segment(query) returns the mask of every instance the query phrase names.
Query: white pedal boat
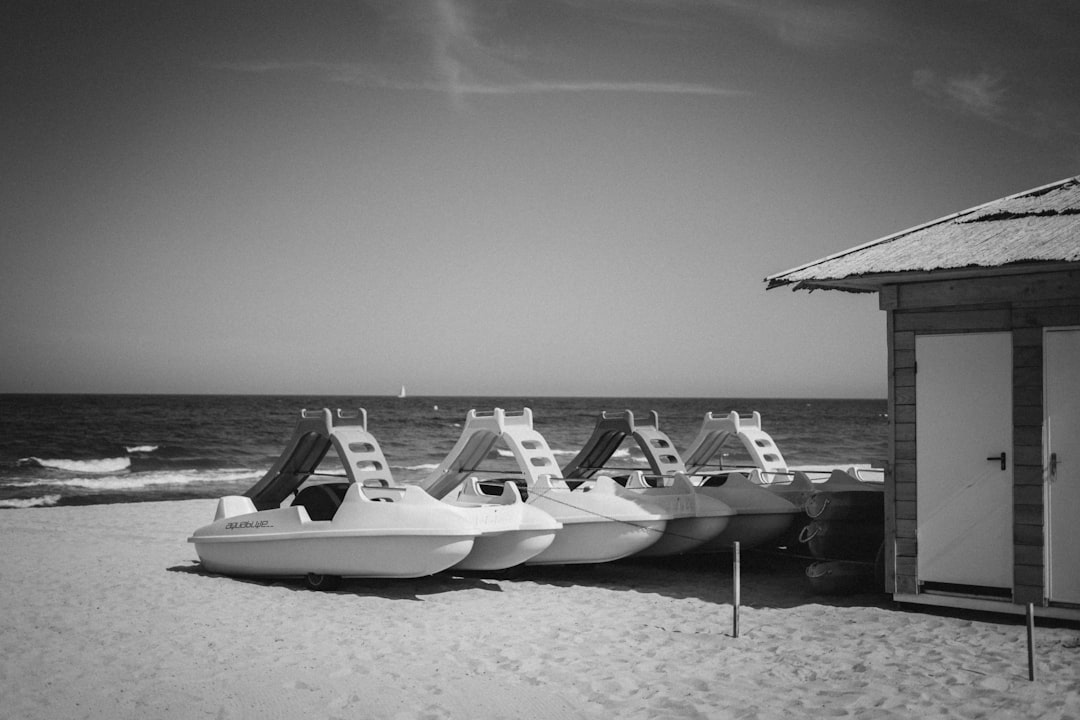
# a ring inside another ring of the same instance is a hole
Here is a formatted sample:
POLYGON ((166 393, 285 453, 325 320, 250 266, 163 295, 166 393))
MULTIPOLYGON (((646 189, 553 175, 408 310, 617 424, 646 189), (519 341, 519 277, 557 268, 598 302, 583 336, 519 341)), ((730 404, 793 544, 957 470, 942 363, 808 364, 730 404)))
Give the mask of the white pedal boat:
POLYGON ((434 574, 461 562, 471 553, 477 533, 473 523, 416 487, 366 487, 350 483, 332 520, 312 520, 303 504, 258 511, 250 498, 238 495, 220 499, 215 521, 195 531, 190 538, 206 571, 237 576, 270 577, 304 577, 312 587, 326 586, 343 577, 392 578, 413 578, 434 574))
POLYGON ((624 411, 622 415, 603 413, 588 444, 563 470, 568 475, 582 475, 601 467, 627 435, 635 440, 653 474, 663 477, 687 476, 696 488, 699 497, 721 503, 733 511, 719 533, 699 544, 692 550, 709 552, 729 550, 734 542, 747 549, 768 543, 784 534, 792 525, 795 517, 801 513, 800 507, 759 487, 732 476, 730 482, 698 476, 683 460, 668 436, 659 429, 658 413, 651 411, 647 421, 634 423, 632 412, 624 411))
POLYGON ((779 540, 794 527, 802 512, 801 508, 783 497, 769 491, 753 479, 756 470, 749 475, 737 472, 695 476, 700 492, 724 501, 736 510, 736 515, 722 533, 699 548, 705 552, 730 550, 736 541, 745 549, 763 546, 779 540))
POLYGON ((525 503, 517 486, 512 483, 505 483, 496 495, 482 489, 476 477, 467 479, 456 493, 442 500, 446 503, 464 510, 480 534, 475 541, 473 549, 467 557, 455 565, 453 569, 475 571, 490 571, 506 569, 525 563, 546 550, 552 545, 563 525, 551 515, 539 508, 525 503))
POLYGON ((703 488, 716 487, 718 495, 726 498, 745 497, 741 502, 760 507, 761 514, 768 514, 770 503, 762 490, 796 507, 802 517, 787 531, 780 531, 781 543, 791 549, 797 546, 796 539, 804 536, 806 514, 812 519, 831 520, 833 515, 846 515, 852 505, 870 515, 865 519, 882 524, 883 471, 879 468, 847 464, 845 470, 826 465, 789 467, 770 435, 762 429, 761 416, 756 411, 746 418, 733 411, 725 415, 706 414, 696 437, 687 450, 685 464, 688 472, 696 475, 703 488), (729 454, 738 454, 749 460, 743 467, 728 467, 729 454))
POLYGON ((726 472, 741 472, 757 484, 801 507, 811 494, 827 492, 865 491, 882 492, 884 487, 884 472, 882 468, 854 464, 789 466, 771 436, 763 430, 760 413, 754 411, 748 416, 741 416, 734 410, 725 415, 706 414, 696 437, 685 452, 685 466, 691 474, 706 476, 726 472), (744 465, 732 466, 728 457, 738 453, 744 460, 744 465), (838 479, 837 470, 844 475, 848 483, 838 479))
POLYGON ((525 408, 521 414, 508 414, 499 407, 492 412, 483 414, 471 409, 458 442, 440 465, 420 486, 435 497, 444 498, 467 481, 479 492, 471 496, 472 500, 483 500, 486 493, 503 493, 505 486, 514 485, 523 490, 526 503, 547 513, 563 525, 550 546, 524 564, 580 564, 612 561, 638 553, 658 541, 672 515, 663 509, 623 488, 606 476, 584 482, 572 489, 563 478, 546 441, 533 427, 531 409, 525 408), (500 441, 510 450, 517 464, 516 476, 478 480, 475 475, 500 441))
POLYGON ((686 474, 680 473, 667 477, 649 476, 638 470, 629 476, 624 486, 628 491, 636 493, 653 503, 669 511, 673 516, 662 536, 656 543, 637 554, 650 557, 682 554, 698 549, 722 535, 732 522, 738 522, 738 516, 735 510, 724 502, 711 496, 700 488, 694 486, 686 474))
POLYGON ((302 576, 314 587, 341 577, 405 578, 425 576, 451 568, 487 570, 512 567, 550 545, 559 526, 553 519, 524 504, 513 488, 484 506, 438 502, 419 487, 396 485, 376 439, 367 430, 366 411, 352 413, 323 411, 302 411, 290 444, 269 472, 244 495, 221 498, 213 523, 196 531, 191 538, 202 563, 210 571, 234 575, 287 577, 302 576), (332 448, 340 462, 337 474, 323 473, 320 465, 332 448))
POLYGON ((638 554, 642 556, 664 556, 689 552, 720 535, 735 518, 737 512, 725 503, 698 489, 681 470, 677 455, 666 436, 658 430, 658 416, 654 411, 650 415, 650 422, 635 423, 633 413, 627 410, 620 413, 601 412, 589 439, 578 453, 563 469, 564 476, 570 480, 591 478, 601 471, 617 474, 612 478, 627 490, 660 507, 671 515, 662 538, 638 554), (650 474, 638 470, 630 471, 604 467, 627 438, 633 438, 641 448, 651 448, 645 455, 650 465, 650 474))

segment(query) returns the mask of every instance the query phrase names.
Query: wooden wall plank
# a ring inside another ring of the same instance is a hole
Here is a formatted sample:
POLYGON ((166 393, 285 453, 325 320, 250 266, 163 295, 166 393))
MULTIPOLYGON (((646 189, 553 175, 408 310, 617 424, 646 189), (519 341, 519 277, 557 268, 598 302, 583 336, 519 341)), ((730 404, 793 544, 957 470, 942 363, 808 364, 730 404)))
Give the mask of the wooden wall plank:
POLYGON ((1036 406, 1029 405, 1025 406, 1014 406, 1013 417, 1013 421, 1015 425, 1041 425, 1043 412, 1041 404, 1036 406))
POLYGON ((1025 585, 1015 585, 1014 590, 1013 599, 1014 603, 1021 604, 1041 604, 1043 600, 1042 584, 1040 580, 1038 585, 1027 586, 1025 585))
POLYGON ((1013 514, 1013 524, 1032 525, 1042 528, 1044 521, 1043 504, 1020 504, 1014 505, 1013 514))
POLYGON ((896 326, 898 331, 915 331, 925 333, 954 333, 1000 331, 1008 330, 1011 326, 1011 314, 1008 308, 995 308, 964 311, 897 313, 896 326))
POLYGON ((1014 524, 1013 529, 1013 537, 1014 545, 1042 546, 1044 541, 1043 538, 1043 527, 1039 525, 1014 524))
POLYGON ((1041 445, 1033 446, 1014 446, 1013 461, 1016 466, 1027 466, 1041 468, 1043 463, 1041 445))
POLYGON ((1038 595, 1042 595, 1041 588, 1043 580, 1043 573, 1042 568, 1033 567, 1024 565, 1017 565, 1014 569, 1014 586, 1027 586, 1033 589, 1039 588, 1038 595))
POLYGON ((1080 272, 1073 271, 976 278, 902 284, 892 293, 892 308, 896 310, 1004 303, 1033 303, 1038 304, 1067 302, 1071 299, 1080 299, 1080 272))
POLYGON ((1013 500, 1015 504, 1041 505, 1043 501, 1043 496, 1044 490, 1041 482, 1037 484, 1026 485, 1014 485, 1013 492, 1013 500))
POLYGON ((913 595, 917 593, 918 587, 916 576, 912 575, 900 575, 898 571, 896 579, 895 593, 903 595, 913 595))
POLYGON ((879 298, 879 309, 888 311, 895 308, 898 301, 898 286, 894 285, 883 285, 878 292, 879 298))
POLYGON ((1044 564, 1044 555, 1043 550, 1040 546, 1020 545, 1014 546, 1014 561, 1019 565, 1025 565, 1042 568, 1044 564))
POLYGON ((1018 490, 1024 488, 1038 488, 1040 498, 1042 495, 1044 470, 1041 464, 1035 464, 1033 465, 1022 465, 1014 468, 1014 493, 1018 490))
POLYGON ((910 470, 912 481, 914 478, 914 465, 916 457, 916 445, 914 441, 901 442, 897 441, 894 453, 897 465, 896 473, 898 478, 904 478, 905 476, 900 474, 900 463, 906 463, 905 468, 910 470))
POLYGON ((1046 307, 1022 308, 1015 311, 1015 324, 1026 327, 1058 327, 1071 326, 1080 324, 1080 306, 1061 306, 1057 307, 1046 307))
POLYGON ((908 557, 913 558, 917 556, 917 541, 913 538, 906 538, 904 539, 896 539, 895 548, 897 557, 908 557))
POLYGON ((1019 425, 1014 427, 1013 432, 1013 439, 1014 445, 1019 446, 1041 448, 1042 444, 1042 428, 1038 425, 1019 425))

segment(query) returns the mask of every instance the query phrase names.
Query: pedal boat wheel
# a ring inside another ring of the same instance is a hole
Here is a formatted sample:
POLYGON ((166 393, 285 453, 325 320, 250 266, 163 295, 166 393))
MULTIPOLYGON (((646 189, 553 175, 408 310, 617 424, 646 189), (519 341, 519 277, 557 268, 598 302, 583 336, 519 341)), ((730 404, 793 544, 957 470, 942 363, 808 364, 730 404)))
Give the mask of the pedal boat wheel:
POLYGON ((305 583, 308 589, 316 591, 330 591, 336 589, 340 586, 342 579, 340 576, 315 573, 308 573, 305 577, 305 583))

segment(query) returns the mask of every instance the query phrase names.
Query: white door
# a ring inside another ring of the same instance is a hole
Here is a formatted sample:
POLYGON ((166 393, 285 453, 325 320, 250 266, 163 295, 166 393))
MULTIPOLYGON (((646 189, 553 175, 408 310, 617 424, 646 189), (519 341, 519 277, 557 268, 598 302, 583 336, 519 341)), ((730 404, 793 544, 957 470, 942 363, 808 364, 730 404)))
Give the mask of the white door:
POLYGON ((1045 371, 1044 377, 1046 450, 1045 455, 1047 487, 1047 596, 1052 601, 1080 604, 1080 525, 1077 521, 1077 513, 1080 506, 1080 329, 1048 330, 1045 335, 1044 353, 1045 371))
POLYGON ((920 581, 1008 589, 1013 586, 1012 485, 1012 333, 976 333, 972 334, 916 336, 916 428, 918 573, 920 581))

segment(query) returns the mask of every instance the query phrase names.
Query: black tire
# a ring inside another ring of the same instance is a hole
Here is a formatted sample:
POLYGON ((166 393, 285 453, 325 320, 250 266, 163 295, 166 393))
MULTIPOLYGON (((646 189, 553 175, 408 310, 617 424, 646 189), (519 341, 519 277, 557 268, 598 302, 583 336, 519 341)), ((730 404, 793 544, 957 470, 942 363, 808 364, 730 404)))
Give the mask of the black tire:
POLYGON ((336 589, 340 586, 342 578, 338 576, 315 573, 308 573, 305 577, 305 583, 308 589, 318 591, 328 591, 336 589))

